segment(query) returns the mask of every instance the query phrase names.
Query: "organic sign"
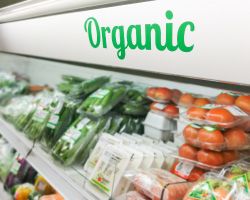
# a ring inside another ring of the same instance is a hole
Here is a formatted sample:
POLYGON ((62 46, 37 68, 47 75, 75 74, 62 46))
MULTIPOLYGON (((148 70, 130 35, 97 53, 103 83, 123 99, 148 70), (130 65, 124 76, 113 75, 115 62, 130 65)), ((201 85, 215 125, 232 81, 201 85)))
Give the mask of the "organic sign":
POLYGON ((93 17, 87 19, 84 24, 84 29, 88 36, 89 41, 90 45, 94 48, 102 47, 103 48, 108 48, 107 41, 109 39, 111 39, 114 48, 117 49, 117 57, 122 60, 126 58, 126 49, 152 50, 153 44, 157 50, 162 51, 168 51, 173 52, 179 49, 180 51, 185 52, 190 52, 194 49, 194 44, 187 44, 185 39, 190 32, 195 32, 195 26, 193 22, 189 21, 184 22, 177 27, 177 35, 174 35, 174 25, 171 21, 174 16, 172 11, 169 10, 165 12, 166 23, 163 31, 161 26, 157 23, 141 25, 137 24, 128 26, 127 28, 123 26, 117 26, 111 27, 105 26, 101 26, 97 19, 93 17))

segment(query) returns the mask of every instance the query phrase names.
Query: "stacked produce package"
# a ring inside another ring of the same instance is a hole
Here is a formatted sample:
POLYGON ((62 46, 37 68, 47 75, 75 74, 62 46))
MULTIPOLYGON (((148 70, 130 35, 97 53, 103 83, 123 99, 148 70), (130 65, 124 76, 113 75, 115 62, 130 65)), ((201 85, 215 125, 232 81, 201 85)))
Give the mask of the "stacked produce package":
MULTIPOLYGON (((10 122, 29 139, 37 143, 59 163, 67 167, 72 167, 80 173, 84 179, 84 188, 98 199, 139 200, 233 200, 250 199, 249 153, 250 147, 250 96, 245 94, 231 93, 222 93, 215 97, 207 97, 197 94, 192 94, 165 87, 151 87, 126 81, 112 82, 110 77, 105 76, 89 79, 67 75, 63 75, 63 82, 58 84, 58 91, 51 91, 46 87, 42 92, 20 94, 25 90, 16 93, 4 101, 5 106, 1 110, 5 119, 10 122)), ((11 190, 12 186, 8 180, 15 180, 18 184, 25 183, 17 179, 12 170, 6 180, 6 189, 11 190)), ((32 187, 28 185, 23 185, 19 190, 33 191, 36 185, 32 187)), ((2 81, 0 73, 0 85, 12 85, 14 81, 2 81)), ((12 159, 7 159, 6 166, 14 160, 15 152, 8 151, 12 155, 12 159)), ((4 178, 7 172, 2 169, 1 173, 4 178)), ((26 182, 34 184, 34 179, 24 181, 26 182)), ((17 160, 21 164, 26 160, 17 160)))

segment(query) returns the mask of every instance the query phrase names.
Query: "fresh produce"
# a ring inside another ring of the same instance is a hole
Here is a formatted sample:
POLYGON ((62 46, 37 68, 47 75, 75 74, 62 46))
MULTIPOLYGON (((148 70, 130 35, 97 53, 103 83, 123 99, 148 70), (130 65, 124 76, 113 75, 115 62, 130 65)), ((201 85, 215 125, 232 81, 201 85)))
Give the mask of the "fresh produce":
POLYGON ((148 200, 150 199, 141 194, 136 191, 130 191, 114 199, 119 200, 148 200))
POLYGON ((223 154, 221 152, 217 152, 209 150, 201 150, 199 151, 198 151, 197 155, 197 159, 198 161, 207 165, 216 166, 220 166, 226 163, 224 163, 223 154))
POLYGON ((142 194, 151 199, 158 200, 182 200, 187 191, 192 185, 191 183, 186 182, 182 179, 174 175, 167 171, 155 169, 151 169, 147 171, 140 171, 130 172, 124 175, 133 183, 133 184, 136 190, 137 191, 141 194, 142 194))
POLYGON ((224 151, 222 152, 223 156, 223 159, 225 163, 234 162, 232 161, 238 160, 240 156, 238 152, 236 151, 224 151))
POLYGON ((67 82, 72 83, 80 83, 86 81, 86 79, 84 79, 84 78, 72 75, 64 75, 66 74, 62 75, 62 79, 67 82))
POLYGON ((207 98, 199 98, 195 99, 195 100, 193 104, 194 106, 201 107, 205 105, 209 104, 212 102, 207 98))
POLYGON ((61 162, 65 165, 70 165, 77 161, 76 159, 79 155, 79 151, 80 153, 88 144, 93 138, 95 134, 98 127, 99 121, 92 120, 89 118, 85 116, 80 116, 63 135, 57 142, 54 147, 53 146, 52 153, 53 157, 61 162))
POLYGON ((38 193, 43 195, 47 195, 55 193, 55 192, 54 188, 50 185, 44 177, 40 175, 39 174, 36 178, 34 186, 36 192, 38 192, 38 193))
POLYGON ((14 200, 28 200, 30 195, 34 192, 34 186, 28 183, 24 184, 19 186, 18 187, 15 193, 14 200))
POLYGON ((110 81, 110 78, 105 76, 101 76, 103 77, 99 77, 92 79, 90 79, 74 85, 73 86, 68 95, 70 97, 76 99, 80 99, 84 98, 88 95, 95 91, 101 87, 106 83, 110 81))
POLYGON ((207 111, 206 109, 198 107, 192 107, 188 109, 187 112, 187 117, 192 120, 204 120, 206 119, 207 111))
POLYGON ((216 98, 215 102, 216 104, 225 105, 234 105, 235 101, 235 97, 227 93, 223 93, 219 94, 216 98))
POLYGON ((39 200, 64 200, 64 199, 59 193, 55 193, 57 194, 46 195, 39 198, 39 200))
POLYGON ((123 104, 120 109, 121 109, 121 113, 128 115, 139 116, 146 116, 146 114, 147 114, 149 110, 149 106, 147 104, 143 104, 145 105, 139 103, 129 102, 130 103, 123 104))
POLYGON ((179 100, 179 103, 178 104, 185 107, 189 107, 189 106, 193 105, 193 104, 195 101, 195 97, 192 97, 194 96, 188 93, 184 93, 184 95, 183 93, 179 100))
POLYGON ((198 126, 194 124, 189 124, 191 125, 188 125, 184 128, 183 133, 184 138, 186 142, 187 143, 192 145, 196 145, 197 143, 198 133, 200 129, 200 126, 198 126))
POLYGON ((235 104, 237 106, 243 110, 244 111, 248 113, 250 113, 250 98, 249 94, 248 96, 246 95, 242 95, 244 96, 240 96, 236 99, 235 104))
POLYGON ((173 93, 171 89, 164 87, 159 87, 157 88, 148 88, 147 91, 147 96, 151 99, 155 101, 166 102, 170 101, 172 99, 173 95, 173 93))
POLYGON ((233 114, 228 110, 224 108, 214 108, 212 109, 207 112, 206 119, 210 121, 218 123, 218 124, 231 123, 235 121, 235 118, 233 114))
POLYGON ((173 89, 172 92, 172 99, 171 99, 173 103, 178 104, 179 101, 181 96, 182 96, 182 92, 181 91, 177 89, 173 89))
POLYGON ((200 179, 187 193, 183 200, 233 200, 237 197, 235 195, 237 191, 237 188, 236 183, 231 182, 226 179, 221 177, 217 174, 213 173, 206 173, 203 178, 200 179))
POLYGON ((101 116, 105 114, 109 111, 123 99, 126 94, 127 90, 126 86, 122 85, 118 83, 113 83, 104 86, 92 94, 83 102, 79 108, 79 112, 86 112, 86 113, 94 116, 97 117, 101 116))
POLYGON ((155 111, 161 114, 162 114, 168 118, 175 118, 179 116, 179 108, 176 106, 172 104, 166 104, 154 102, 152 104, 151 102, 150 109, 153 111, 155 111))
POLYGON ((76 113, 77 108, 79 104, 79 102, 77 101, 66 101, 65 103, 64 101, 62 108, 58 111, 52 113, 44 131, 43 138, 44 141, 47 147, 51 149, 63 134, 69 127, 71 124, 75 119, 77 114, 76 113))
POLYGON ((198 149, 192 146, 187 144, 183 144, 179 149, 179 155, 182 157, 192 160, 197 160, 197 157, 198 149))

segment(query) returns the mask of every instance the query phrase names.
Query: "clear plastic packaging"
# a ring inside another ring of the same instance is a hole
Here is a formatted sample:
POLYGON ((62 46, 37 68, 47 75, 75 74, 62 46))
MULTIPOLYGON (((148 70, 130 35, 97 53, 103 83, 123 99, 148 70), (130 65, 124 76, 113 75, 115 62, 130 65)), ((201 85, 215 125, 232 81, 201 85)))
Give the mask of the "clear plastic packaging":
POLYGON ((250 149, 250 134, 244 131, 244 129, 238 127, 225 130, 221 130, 214 126, 202 126, 204 127, 194 124, 190 124, 185 127, 183 131, 183 135, 186 143, 199 148, 211 150, 216 151, 237 150, 246 150, 250 149))
POLYGON ((202 107, 191 107, 185 112, 181 114, 181 118, 192 123, 198 124, 201 125, 215 125, 221 128, 230 128, 238 126, 250 120, 249 116, 246 113, 236 106, 224 106, 213 104, 208 104, 202 107))
POLYGON ((164 87, 151 87, 146 89, 148 90, 146 91, 148 99, 150 99, 152 101, 160 103, 167 103, 172 100, 173 95, 173 91, 171 89, 164 87))
POLYGON ((115 198, 115 200, 148 200, 150 199, 141 194, 136 191, 131 191, 129 192, 128 192, 120 196, 115 198))
POLYGON ((191 106, 199 106, 197 107, 203 106, 207 104, 209 104, 213 102, 213 99, 210 97, 198 94, 188 93, 185 93, 181 94, 181 95, 177 104, 182 107, 187 108, 191 106))
POLYGON ((123 99, 126 94, 127 90, 127 86, 117 83, 111 83, 106 85, 99 89, 88 97, 81 105, 78 110, 80 113, 83 112, 96 117, 99 117, 105 114, 109 111, 115 106, 123 99))
POLYGON ((81 162, 76 158, 78 157, 80 152, 84 149, 94 136, 98 127, 98 125, 99 121, 93 120, 85 116, 80 116, 70 127, 62 136, 57 142, 54 147, 53 146, 52 153, 53 157, 61 162, 66 166, 71 165, 75 162, 77 161, 81 162))
POLYGON ((150 105, 150 109, 151 111, 164 116, 167 118, 172 118, 174 119, 179 117, 179 108, 176 106, 172 104, 167 104, 154 102, 150 105))
POLYGON ((183 199, 184 200, 207 200, 205 199, 214 200, 234 200, 236 199, 237 187, 236 183, 230 181, 224 178, 219 176, 219 174, 213 173, 207 173, 189 190, 183 199))
POLYGON ((192 184, 187 182, 180 178, 170 173, 170 172, 159 169, 149 169, 151 170, 144 171, 142 170, 130 171, 125 174, 125 177, 129 179, 133 184, 136 190, 137 191, 142 194, 151 199, 158 200, 182 200, 184 196, 188 190, 192 185, 192 184))

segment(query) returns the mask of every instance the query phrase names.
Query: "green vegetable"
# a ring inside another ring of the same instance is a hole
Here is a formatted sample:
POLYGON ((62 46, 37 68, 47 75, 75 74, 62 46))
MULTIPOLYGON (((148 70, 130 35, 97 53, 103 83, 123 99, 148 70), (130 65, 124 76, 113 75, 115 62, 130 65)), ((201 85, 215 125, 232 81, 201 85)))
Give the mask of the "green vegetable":
POLYGON ((99 121, 92 120, 88 117, 80 116, 72 125, 63 135, 58 141, 55 145, 52 150, 52 154, 55 159, 57 159, 61 162, 66 166, 71 165, 76 162, 79 155, 86 147, 95 135, 97 128, 98 130, 99 121))
POLYGON ((62 79, 67 82, 72 84, 77 83, 84 82, 86 79, 79 77, 71 75, 62 75, 62 79))
POLYGON ((136 103, 129 103, 131 102, 127 103, 121 106, 121 112, 124 114, 138 116, 146 116, 149 110, 149 105, 145 105, 138 103, 140 104, 136 103))

